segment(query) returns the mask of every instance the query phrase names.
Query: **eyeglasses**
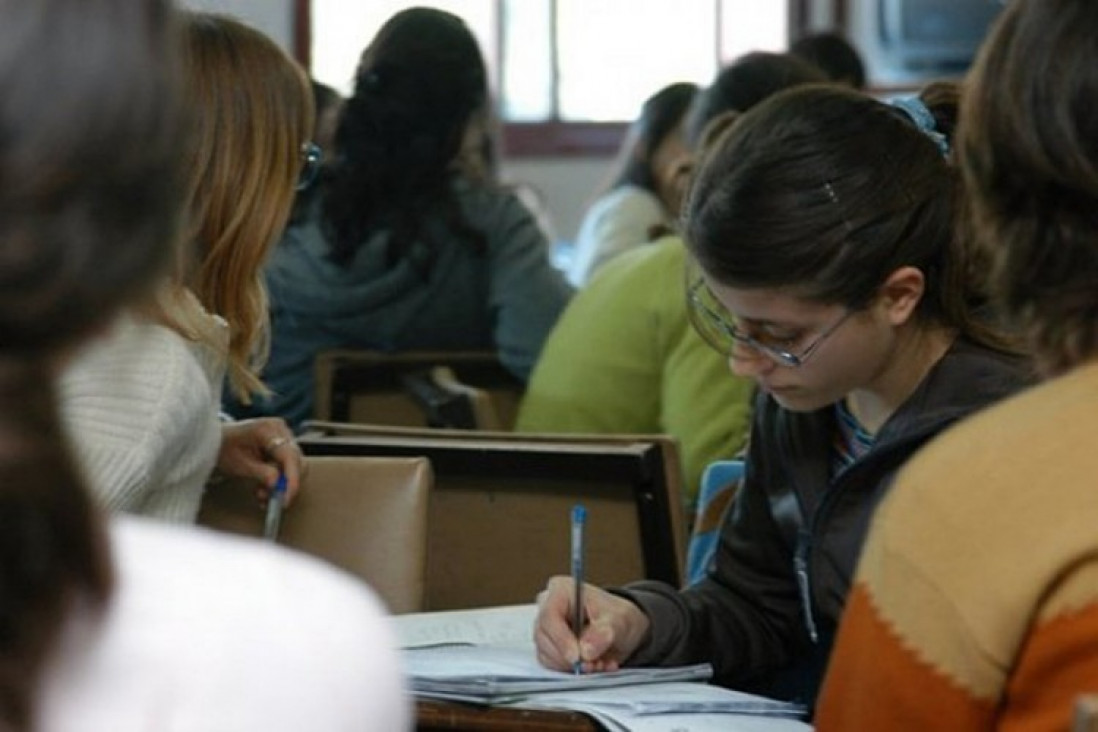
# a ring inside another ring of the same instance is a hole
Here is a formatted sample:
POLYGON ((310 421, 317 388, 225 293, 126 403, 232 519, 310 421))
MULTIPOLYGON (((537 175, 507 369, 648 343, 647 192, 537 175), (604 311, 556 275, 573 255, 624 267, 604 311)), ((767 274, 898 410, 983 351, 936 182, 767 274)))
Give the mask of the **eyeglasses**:
POLYGON ((302 166, 296 186, 296 190, 301 191, 310 187, 315 181, 318 176, 320 170, 323 153, 321 148, 315 143, 310 141, 302 144, 300 152, 302 161, 302 166))
POLYGON ((803 366, 808 360, 831 335, 857 311, 849 310, 825 330, 803 350, 796 354, 787 349, 790 343, 799 340, 800 336, 793 339, 776 339, 772 342, 743 332, 732 321, 731 317, 721 314, 726 311, 709 289, 704 280, 699 275, 689 281, 687 287, 688 313, 693 327, 707 343, 725 356, 731 358, 742 358, 736 355, 736 348, 745 346, 768 357, 780 365, 795 368, 803 366))

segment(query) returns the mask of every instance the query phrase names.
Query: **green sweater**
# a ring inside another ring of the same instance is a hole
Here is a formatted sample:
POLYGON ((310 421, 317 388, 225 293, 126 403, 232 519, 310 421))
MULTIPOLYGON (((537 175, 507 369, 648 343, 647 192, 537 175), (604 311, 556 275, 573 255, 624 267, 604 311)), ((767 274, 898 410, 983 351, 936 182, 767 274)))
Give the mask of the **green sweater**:
POLYGON ((668 433, 679 440, 683 465, 686 508, 691 516, 702 470, 712 460, 732 457, 744 446, 749 427, 752 382, 732 375, 724 358, 705 343, 690 325, 686 310, 684 272, 686 251, 680 238, 670 237, 624 254, 606 265, 573 299, 550 334, 530 380, 521 408, 516 429, 523 432, 605 433, 668 433))

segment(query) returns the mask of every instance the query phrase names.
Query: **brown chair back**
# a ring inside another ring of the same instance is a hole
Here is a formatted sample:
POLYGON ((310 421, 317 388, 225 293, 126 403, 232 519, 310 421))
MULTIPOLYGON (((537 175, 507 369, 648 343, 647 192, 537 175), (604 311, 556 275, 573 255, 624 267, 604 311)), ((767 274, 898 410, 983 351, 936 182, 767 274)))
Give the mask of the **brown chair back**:
MULTIPOLYGON (((296 501, 284 511, 277 542, 323 559, 367 581, 394 613, 422 611, 424 602, 428 502, 433 473, 427 459, 420 457, 319 457, 310 459, 308 469, 296 501)), ((255 482, 229 479, 206 490, 197 522, 201 525, 248 536, 262 537, 265 514, 255 499, 255 482)))
POLYGON ((493 351, 449 352, 404 352, 390 353, 337 349, 320 352, 314 363, 315 392, 314 413, 318 419, 342 422, 385 424, 412 427, 437 427, 471 429, 508 430, 513 426, 525 385, 504 368, 493 351))
POLYGON ((532 602, 550 576, 569 572, 570 512, 573 505, 581 502, 588 512, 586 579, 598 585, 614 585, 646 577, 680 585, 684 538, 676 444, 670 438, 635 436, 609 437, 535 436, 475 431, 414 429, 369 425, 328 425, 308 422, 299 443, 308 455, 355 455, 424 456, 431 460, 435 478, 428 519, 426 610, 446 610, 532 602))

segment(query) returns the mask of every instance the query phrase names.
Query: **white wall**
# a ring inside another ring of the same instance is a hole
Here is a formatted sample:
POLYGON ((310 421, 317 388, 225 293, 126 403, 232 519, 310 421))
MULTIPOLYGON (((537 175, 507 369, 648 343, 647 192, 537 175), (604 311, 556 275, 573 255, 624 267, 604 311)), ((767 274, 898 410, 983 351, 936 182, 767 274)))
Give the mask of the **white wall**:
POLYGON ((509 183, 525 183, 533 187, 540 195, 558 239, 574 241, 584 211, 609 173, 614 158, 580 158, 571 157, 560 159, 513 159, 503 161, 502 176, 509 183))

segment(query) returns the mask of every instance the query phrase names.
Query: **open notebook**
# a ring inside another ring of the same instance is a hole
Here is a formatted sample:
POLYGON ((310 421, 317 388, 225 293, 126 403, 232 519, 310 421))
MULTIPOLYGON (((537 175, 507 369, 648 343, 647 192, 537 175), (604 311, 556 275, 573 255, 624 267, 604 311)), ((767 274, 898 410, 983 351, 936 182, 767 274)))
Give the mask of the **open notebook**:
POLYGON ((769 732, 812 729, 796 719, 806 714, 803 707, 705 684, 711 673, 709 664, 664 668, 630 668, 612 673, 576 675, 545 669, 536 662, 532 637, 536 607, 529 605, 404 615, 394 617, 413 691, 417 696, 488 704, 581 711, 599 720, 607 729, 620 730, 703 732, 712 729, 769 732))

